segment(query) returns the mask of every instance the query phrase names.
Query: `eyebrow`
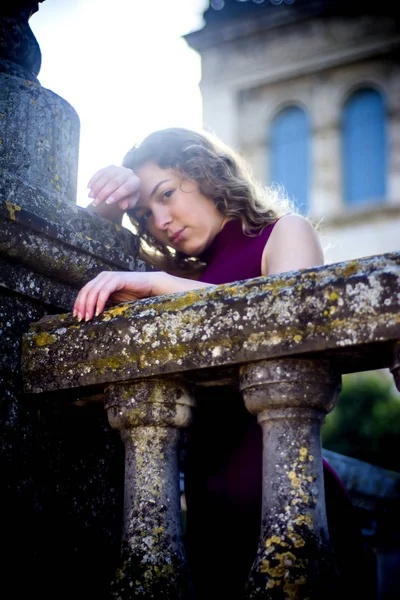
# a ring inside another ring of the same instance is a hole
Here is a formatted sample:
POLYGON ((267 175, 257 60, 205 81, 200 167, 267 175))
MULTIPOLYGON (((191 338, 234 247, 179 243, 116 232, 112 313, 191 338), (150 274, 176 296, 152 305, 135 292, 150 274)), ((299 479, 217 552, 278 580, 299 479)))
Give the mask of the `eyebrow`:
MULTIPOLYGON (((166 179, 168 180, 162 180, 157 183, 150 194, 149 198, 153 198, 154 196, 157 192, 159 188, 162 184, 172 180, 166 179)), ((132 214, 134 218, 138 218, 137 213, 141 210, 146 208, 142 206, 135 206, 134 208, 130 209, 131 216, 132 214)))
POLYGON ((163 180, 157 183, 150 194, 149 198, 153 198, 154 196, 157 192, 159 188, 162 184, 172 180, 166 179, 168 180, 163 180))

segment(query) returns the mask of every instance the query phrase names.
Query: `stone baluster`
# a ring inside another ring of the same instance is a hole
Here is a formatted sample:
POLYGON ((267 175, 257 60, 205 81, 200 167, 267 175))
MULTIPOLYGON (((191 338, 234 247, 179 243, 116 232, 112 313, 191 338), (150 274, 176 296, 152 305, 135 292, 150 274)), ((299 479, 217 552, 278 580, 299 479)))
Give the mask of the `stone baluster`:
POLYGON ((340 378, 332 371, 329 362, 303 359, 283 358, 252 363, 241 368, 241 387, 247 409, 257 416, 263 431, 263 489, 262 522, 259 546, 248 581, 246 598, 281 599, 286 598, 318 600, 331 598, 336 589, 336 576, 330 549, 325 507, 322 458, 321 454, 320 431, 325 414, 334 408, 340 384, 340 378))
POLYGON ((400 341, 395 344, 394 348, 392 366, 391 364, 390 370, 392 374, 398 390, 400 391, 400 341))
POLYGON ((111 426, 120 431, 125 447, 124 525, 122 547, 122 561, 112 585, 114 597, 123 600, 134 596, 140 598, 166 598, 170 600, 187 598, 189 594, 189 584, 181 528, 178 457, 179 429, 190 424, 194 402, 185 386, 176 381, 148 379, 124 384, 114 384, 107 387, 105 393, 105 404, 111 426))

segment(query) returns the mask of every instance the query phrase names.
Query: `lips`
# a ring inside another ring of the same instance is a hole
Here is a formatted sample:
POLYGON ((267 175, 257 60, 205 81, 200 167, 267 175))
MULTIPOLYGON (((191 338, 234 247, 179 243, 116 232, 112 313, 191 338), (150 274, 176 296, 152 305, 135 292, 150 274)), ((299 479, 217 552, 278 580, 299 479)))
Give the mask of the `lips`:
POLYGON ((183 228, 172 235, 170 237, 170 241, 175 244, 180 243, 178 242, 182 239, 185 228, 185 227, 183 228))

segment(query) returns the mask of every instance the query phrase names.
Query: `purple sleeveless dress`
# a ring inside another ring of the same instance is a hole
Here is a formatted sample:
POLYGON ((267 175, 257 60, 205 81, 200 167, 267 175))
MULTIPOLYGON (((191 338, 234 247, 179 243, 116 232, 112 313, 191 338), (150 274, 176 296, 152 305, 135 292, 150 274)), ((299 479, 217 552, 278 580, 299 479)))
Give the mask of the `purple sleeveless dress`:
MULTIPOLYGON (((245 583, 256 553, 260 528, 262 485, 262 431, 254 415, 250 414, 245 407, 239 390, 224 386, 200 388, 196 393, 197 403, 194 424, 189 431, 185 467, 185 485, 187 505, 187 524, 186 547, 198 598, 210 600, 214 598, 242 598, 245 583)), ((199 281, 214 284, 221 284, 261 276, 261 261, 263 250, 272 232, 275 223, 265 228, 259 236, 251 237, 243 234, 240 220, 227 221, 224 227, 201 257, 207 264, 199 281)), ((336 535, 348 519, 347 514, 352 515, 352 507, 342 483, 330 466, 324 460, 324 475, 328 517, 332 544, 338 536, 339 553, 342 534, 336 535)), ((343 543, 349 547, 349 531, 346 527, 343 543)))

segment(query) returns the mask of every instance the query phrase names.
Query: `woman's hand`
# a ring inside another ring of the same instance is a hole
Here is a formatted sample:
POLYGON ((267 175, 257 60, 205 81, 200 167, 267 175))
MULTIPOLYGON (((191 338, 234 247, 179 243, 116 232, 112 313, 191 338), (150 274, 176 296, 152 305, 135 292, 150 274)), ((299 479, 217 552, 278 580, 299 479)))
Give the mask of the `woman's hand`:
POLYGON ((100 273, 97 277, 87 283, 80 291, 75 301, 73 309, 73 314, 80 322, 83 318, 87 321, 91 319, 94 315, 99 315, 104 309, 106 304, 110 299, 113 304, 118 303, 136 300, 154 295, 153 291, 154 275, 160 275, 160 273, 134 272, 122 272, 106 271, 100 273))
POLYGON ((117 166, 111 165, 96 172, 90 180, 87 187, 90 189, 89 197, 93 199, 92 205, 96 207, 104 203, 110 205, 117 204, 122 211, 132 208, 136 205, 139 197, 140 181, 132 170, 122 166, 117 166))
POLYGON ((105 308, 107 301, 111 301, 114 304, 155 296, 198 289, 209 286, 205 283, 173 276, 165 272, 121 272, 108 271, 100 273, 97 277, 90 281, 80 290, 73 307, 73 315, 79 319, 91 320, 94 315, 98 316, 105 308))

